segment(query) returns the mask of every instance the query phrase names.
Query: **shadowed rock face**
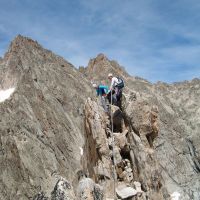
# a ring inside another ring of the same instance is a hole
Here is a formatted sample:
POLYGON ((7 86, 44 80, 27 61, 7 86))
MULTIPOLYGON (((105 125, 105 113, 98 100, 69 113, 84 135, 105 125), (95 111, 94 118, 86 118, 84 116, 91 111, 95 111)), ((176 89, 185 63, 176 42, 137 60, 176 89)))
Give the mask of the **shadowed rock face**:
POLYGON ((2 60, 0 58, 0 91, 6 91, 11 88, 16 88, 5 101, 0 103, 0 199, 8 200, 13 199, 53 200, 87 198, 101 199, 105 197, 113 198, 113 175, 112 166, 113 160, 110 121, 94 96, 94 92, 90 85, 90 80, 101 81, 106 80, 109 72, 124 78, 126 85, 123 98, 123 111, 113 106, 114 134, 114 158, 116 165, 115 175, 118 188, 123 188, 123 191, 136 190, 134 198, 142 200, 149 199, 170 199, 170 195, 179 194, 181 200, 200 200, 200 142, 199 138, 200 126, 200 79, 170 85, 163 83, 152 84, 145 80, 128 75, 115 61, 109 61, 103 53, 90 60, 87 68, 76 69, 69 63, 62 58, 43 48, 35 41, 21 36, 17 36, 2 60), (77 171, 82 170, 87 174, 89 178, 82 179, 78 184, 77 171), (77 190, 80 186, 84 186, 77 196, 77 190), (87 181, 91 182, 94 187, 87 186, 87 181), (104 195, 100 193, 104 190, 104 195))

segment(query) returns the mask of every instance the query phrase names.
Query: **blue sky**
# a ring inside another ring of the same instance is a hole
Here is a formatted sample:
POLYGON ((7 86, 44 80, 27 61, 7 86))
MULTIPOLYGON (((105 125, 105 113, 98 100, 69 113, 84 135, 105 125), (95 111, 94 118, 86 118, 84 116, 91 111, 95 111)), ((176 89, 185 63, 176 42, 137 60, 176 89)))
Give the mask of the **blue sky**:
POLYGON ((139 76, 154 82, 158 81, 173 82, 193 79, 191 78, 200 77, 200 0, 0 0, 0 57, 5 53, 11 40, 18 34, 28 36, 42 44, 46 48, 62 56, 76 66, 86 66, 90 58, 94 57, 99 53, 104 53, 111 59, 118 61, 120 65, 124 66, 128 73, 135 76, 139 76))

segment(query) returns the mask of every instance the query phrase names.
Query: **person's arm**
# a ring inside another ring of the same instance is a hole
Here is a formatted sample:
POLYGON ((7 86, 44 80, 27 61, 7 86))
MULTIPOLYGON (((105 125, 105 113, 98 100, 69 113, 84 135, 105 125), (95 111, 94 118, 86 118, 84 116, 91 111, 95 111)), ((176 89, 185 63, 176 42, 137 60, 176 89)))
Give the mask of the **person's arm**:
POLYGON ((110 90, 112 90, 114 85, 114 76, 111 81, 110 90))
POLYGON ((111 82, 110 89, 110 90, 114 89, 115 86, 118 80, 116 77, 113 77, 111 82))
POLYGON ((108 86, 104 86, 104 90, 106 94, 107 94, 109 90, 108 86))

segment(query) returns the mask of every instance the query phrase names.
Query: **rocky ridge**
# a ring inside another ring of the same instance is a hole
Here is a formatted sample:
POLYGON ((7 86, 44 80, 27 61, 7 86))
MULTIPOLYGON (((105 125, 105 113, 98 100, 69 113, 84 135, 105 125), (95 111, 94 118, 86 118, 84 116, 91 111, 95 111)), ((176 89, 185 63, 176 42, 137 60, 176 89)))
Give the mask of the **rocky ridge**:
POLYGON ((145 80, 128 75, 122 67, 115 61, 110 61, 105 55, 101 54, 90 60, 88 67, 77 70, 69 62, 47 50, 43 49, 38 43, 28 38, 18 36, 12 43, 8 51, 0 63, 1 91, 10 88, 15 88, 10 98, 0 104, 0 178, 0 199, 22 199, 45 200, 78 199, 113 199, 115 177, 116 194, 119 199, 138 199, 142 200, 153 199, 173 199, 179 195, 180 199, 187 200, 192 199, 196 200, 200 199, 199 189, 200 185, 200 156, 200 143, 198 136, 200 127, 199 122, 199 106, 200 80, 196 79, 182 83, 170 84, 160 83, 152 84, 145 80), (110 118, 104 113, 90 83, 91 78, 97 82, 104 80, 110 72, 124 78, 126 85, 124 92, 122 111, 117 107, 111 107, 114 128, 114 132, 112 136, 110 118), (113 159, 115 163, 115 170, 113 170, 113 159))
MULTIPOLYGON (((124 106, 123 110, 132 128, 146 147, 150 146, 154 152, 156 160, 159 166, 159 170, 163 179, 162 184, 166 189, 165 193, 166 199, 170 198, 170 195, 177 191, 179 193, 181 199, 199 199, 199 186, 200 182, 199 169, 199 156, 200 140, 198 139, 199 135, 199 107, 200 103, 199 99, 200 87, 200 79, 194 79, 191 81, 187 81, 180 83, 168 84, 160 82, 153 84, 145 80, 123 75, 120 70, 117 70, 118 65, 116 68, 115 75, 123 77, 126 81, 126 87, 124 95, 124 106), (145 120, 145 115, 149 113, 149 108, 154 111, 156 105, 158 113, 158 119, 154 126, 159 126, 159 131, 154 134, 153 139, 155 139, 153 143, 149 139, 147 134, 141 134, 141 128, 142 120, 145 120)), ((98 70, 102 71, 100 79, 107 76, 107 66, 104 65, 104 62, 98 62, 98 70)), ((85 70, 85 74, 89 73, 92 78, 91 68, 96 68, 89 64, 85 70)), ((114 65, 111 61, 109 65, 114 65)), ((109 62, 109 61, 105 56, 104 58, 109 62)), ((93 74, 97 74, 94 70, 93 74)))

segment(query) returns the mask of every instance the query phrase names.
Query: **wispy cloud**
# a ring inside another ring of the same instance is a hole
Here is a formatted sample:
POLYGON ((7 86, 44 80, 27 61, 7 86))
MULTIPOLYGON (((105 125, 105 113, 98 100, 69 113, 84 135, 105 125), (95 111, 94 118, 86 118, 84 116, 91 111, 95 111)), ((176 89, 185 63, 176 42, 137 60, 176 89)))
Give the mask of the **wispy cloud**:
POLYGON ((198 59, 200 51, 200 27, 196 24, 200 19, 200 1, 196 0, 186 0, 168 1, 152 0, 148 1, 144 0, 89 0, 85 1, 79 0, 70 1, 70 0, 51 1, 45 0, 40 1, 24 0, 19 1, 11 0, 0 1, 0 11, 1 15, 0 22, 0 55, 2 55, 11 40, 17 34, 23 34, 31 37, 37 40, 45 47, 64 57, 76 66, 87 65, 88 60, 93 57, 102 52, 112 59, 116 60, 127 69, 130 74, 140 76, 154 82, 159 80, 168 82, 185 80, 200 76, 200 60, 198 59))

